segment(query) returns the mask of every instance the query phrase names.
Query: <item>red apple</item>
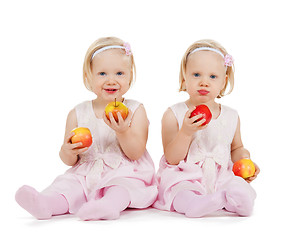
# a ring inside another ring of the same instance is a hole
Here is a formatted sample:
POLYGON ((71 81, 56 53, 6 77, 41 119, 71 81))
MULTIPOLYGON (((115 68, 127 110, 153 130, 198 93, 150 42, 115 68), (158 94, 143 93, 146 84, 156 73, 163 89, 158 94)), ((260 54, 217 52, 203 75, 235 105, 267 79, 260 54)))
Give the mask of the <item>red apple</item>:
POLYGON ((207 124, 211 121, 212 117, 212 114, 208 107, 205 105, 200 105, 196 106, 195 110, 192 112, 190 117, 193 117, 197 115, 201 114, 204 116, 196 121, 197 122, 203 119, 203 118, 207 120, 200 126, 203 126, 207 124))
POLYGON ((116 101, 116 98, 114 102, 112 102, 108 103, 105 108, 105 113, 108 120, 109 118, 109 112, 112 112, 112 114, 116 122, 118 122, 118 117, 117 113, 120 112, 123 119, 125 120, 127 118, 128 114, 128 109, 124 103, 116 101))
POLYGON ((74 129, 70 132, 74 132, 76 134, 72 136, 71 141, 72 144, 80 142, 83 143, 81 144, 83 145, 78 148, 83 148, 91 146, 92 142, 92 136, 90 130, 87 128, 81 127, 79 127, 74 129))
POLYGON ((245 179, 253 176, 255 172, 255 166, 253 162, 249 159, 240 159, 234 163, 232 171, 233 171, 236 176, 239 176, 245 179))

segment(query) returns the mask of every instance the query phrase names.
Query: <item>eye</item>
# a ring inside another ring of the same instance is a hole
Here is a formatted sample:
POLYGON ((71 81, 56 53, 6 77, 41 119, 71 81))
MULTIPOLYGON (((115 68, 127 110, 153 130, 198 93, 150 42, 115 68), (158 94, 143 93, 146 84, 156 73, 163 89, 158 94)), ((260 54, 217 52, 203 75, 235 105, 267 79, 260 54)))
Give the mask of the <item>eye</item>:
POLYGON ((106 74, 105 72, 99 72, 98 75, 103 76, 107 75, 106 74))
POLYGON ((122 72, 117 72, 116 75, 121 76, 125 73, 122 72))
POLYGON ((198 73, 194 73, 194 75, 193 73, 194 77, 200 77, 200 74, 198 73))
POLYGON ((217 76, 215 75, 211 75, 210 78, 213 79, 217 78, 217 76))

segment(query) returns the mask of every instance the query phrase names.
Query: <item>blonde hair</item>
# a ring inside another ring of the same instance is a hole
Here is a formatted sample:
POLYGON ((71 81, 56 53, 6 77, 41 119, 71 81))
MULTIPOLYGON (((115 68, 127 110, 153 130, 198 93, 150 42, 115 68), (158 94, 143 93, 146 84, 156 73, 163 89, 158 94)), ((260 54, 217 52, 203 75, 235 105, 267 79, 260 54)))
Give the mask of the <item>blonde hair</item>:
MULTIPOLYGON (((122 40, 118 38, 114 37, 106 37, 104 38, 100 38, 93 42, 87 51, 85 57, 83 65, 83 78, 84 84, 88 90, 92 91, 90 82, 92 77, 92 57, 95 52, 100 49, 107 46, 123 46, 125 42, 122 40)), ((131 76, 129 85, 131 86, 135 79, 136 75, 136 69, 133 55, 131 54, 130 53, 131 67, 131 76)), ((125 50, 124 53, 125 55, 125 50)))
MULTIPOLYGON (((224 47, 222 46, 217 42, 213 40, 209 39, 203 39, 205 40, 200 40, 194 43, 188 48, 183 57, 181 61, 180 72, 179 81, 180 87, 179 91, 186 91, 186 89, 183 83, 184 83, 186 70, 186 65, 188 57, 191 52, 197 48, 202 47, 207 47, 219 50, 224 56, 228 54, 224 47)), ((225 86, 220 92, 218 98, 220 98, 232 92, 234 85, 234 65, 227 67, 226 74, 228 77, 225 86), (225 95, 225 91, 228 85, 228 81, 230 83, 230 87, 229 92, 225 95)))

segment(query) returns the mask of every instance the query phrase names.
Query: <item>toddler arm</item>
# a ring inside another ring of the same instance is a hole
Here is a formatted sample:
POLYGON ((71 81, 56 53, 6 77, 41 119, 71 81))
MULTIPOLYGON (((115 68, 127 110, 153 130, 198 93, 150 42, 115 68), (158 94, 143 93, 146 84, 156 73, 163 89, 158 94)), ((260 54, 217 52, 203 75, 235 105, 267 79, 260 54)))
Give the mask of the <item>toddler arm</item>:
POLYGON ((239 160, 245 158, 249 158, 250 160, 250 154, 248 150, 244 148, 241 137, 240 126, 240 120, 238 117, 238 121, 236 130, 231 146, 231 158, 233 163, 239 160))
MULTIPOLYGON (((149 123, 144 106, 140 105, 133 115, 131 121, 130 126, 129 128, 128 126, 126 131, 118 131, 118 128, 115 129, 117 138, 123 151, 128 158, 132 160, 138 160, 144 153, 146 149, 146 145, 148 137, 148 127, 149 123)), ((132 117, 130 115, 129 113, 128 118, 132 117)))
POLYGON ((61 159, 66 165, 71 166, 75 165, 77 163, 78 159, 78 155, 84 152, 89 148, 82 148, 76 149, 82 145, 82 143, 81 142, 73 144, 71 143, 71 139, 74 134, 75 133, 71 133, 72 130, 77 127, 77 119, 75 109, 72 109, 68 115, 66 123, 65 135, 63 144, 59 153, 59 155, 61 159))
MULTIPOLYGON (((233 163, 241 159, 246 158, 250 159, 250 154, 248 150, 244 148, 241 137, 240 126, 240 120, 238 117, 238 121, 236 130, 231 146, 231 158, 233 163)), ((255 171, 254 176, 251 177, 245 180, 250 183, 252 181, 256 178, 260 171, 259 167, 254 163, 255 167, 255 171)))
POLYGON ((201 130, 207 127, 207 125, 201 126, 206 120, 204 119, 194 122, 202 117, 202 115, 198 115, 190 118, 191 113, 194 109, 194 108, 187 111, 185 115, 181 129, 180 130, 175 116, 171 109, 167 109, 163 117, 162 122, 162 139, 164 151, 165 156, 169 164, 173 165, 177 165, 181 160, 185 159, 189 149, 191 141, 192 141, 193 135, 196 131, 201 130))

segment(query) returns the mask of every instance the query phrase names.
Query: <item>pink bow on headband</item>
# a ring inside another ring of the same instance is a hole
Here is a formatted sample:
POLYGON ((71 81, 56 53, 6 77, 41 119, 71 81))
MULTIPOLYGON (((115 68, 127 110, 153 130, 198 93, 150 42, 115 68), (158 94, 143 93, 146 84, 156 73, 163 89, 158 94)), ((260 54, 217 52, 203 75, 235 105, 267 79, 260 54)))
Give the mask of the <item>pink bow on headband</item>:
POLYGON ((232 56, 228 54, 226 54, 224 58, 224 65, 227 67, 231 67, 233 65, 233 61, 234 61, 232 56))
POLYGON ((128 56, 132 54, 130 44, 126 42, 122 45, 125 47, 126 56, 127 54, 128 56))

